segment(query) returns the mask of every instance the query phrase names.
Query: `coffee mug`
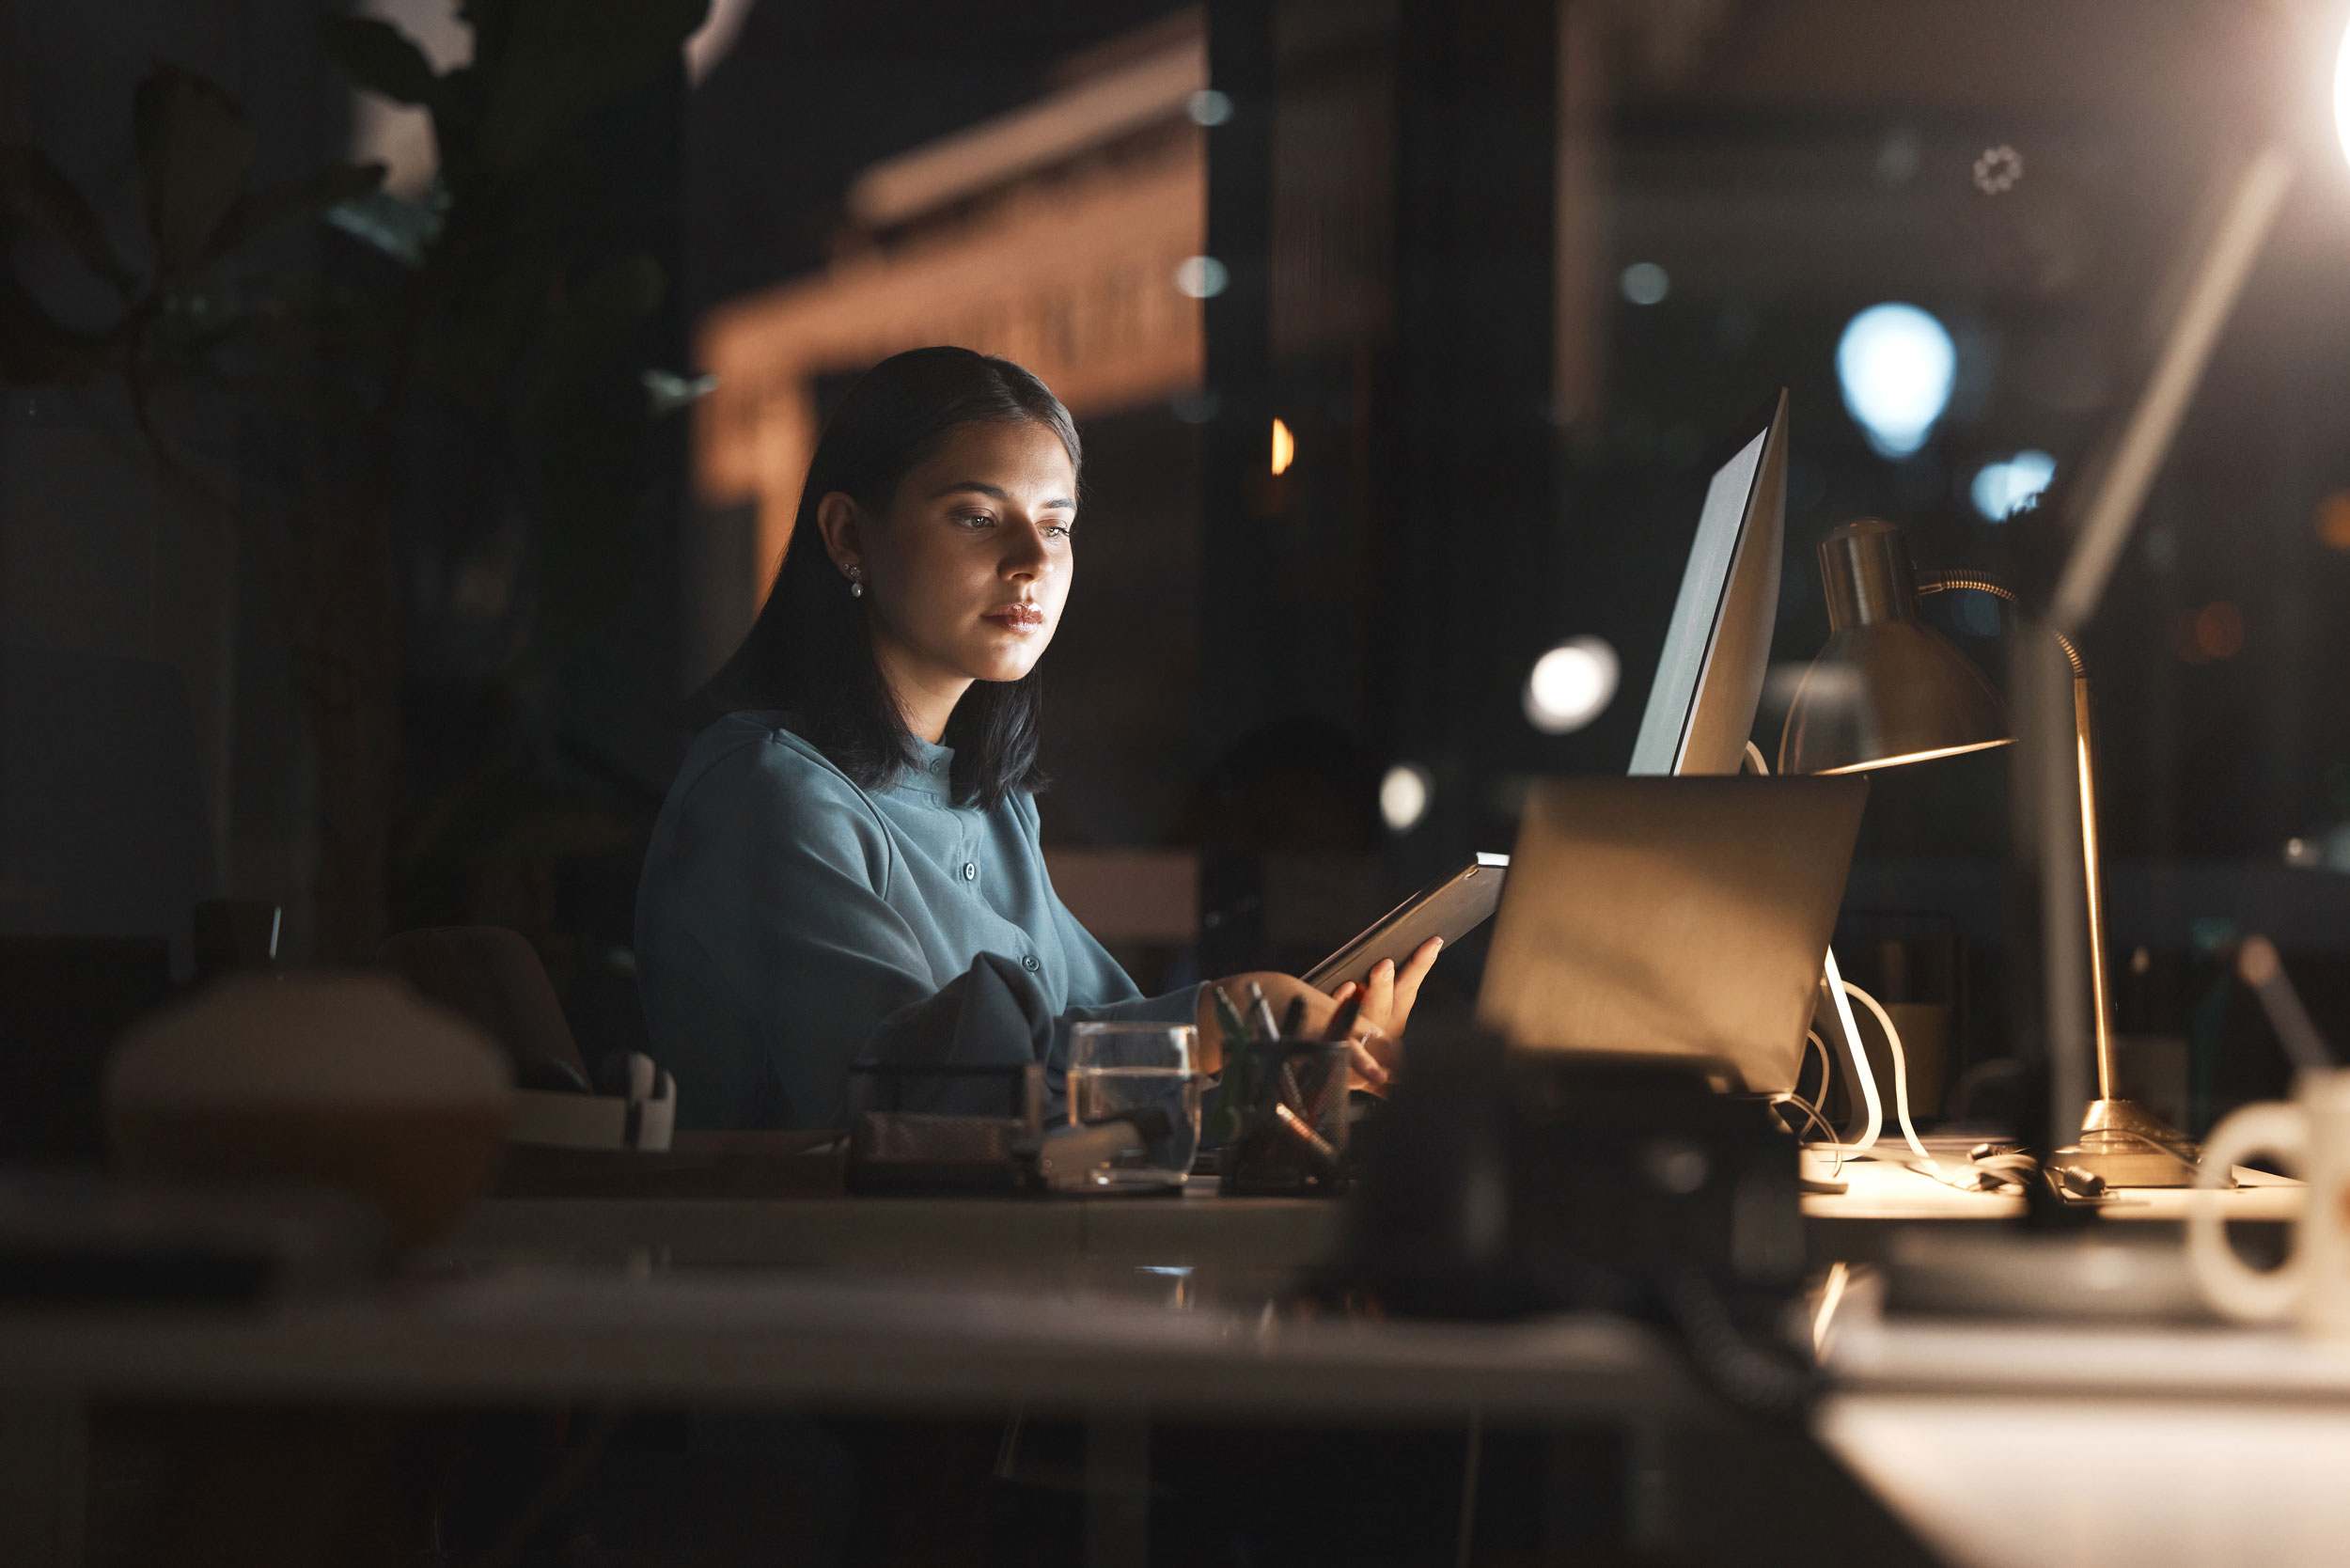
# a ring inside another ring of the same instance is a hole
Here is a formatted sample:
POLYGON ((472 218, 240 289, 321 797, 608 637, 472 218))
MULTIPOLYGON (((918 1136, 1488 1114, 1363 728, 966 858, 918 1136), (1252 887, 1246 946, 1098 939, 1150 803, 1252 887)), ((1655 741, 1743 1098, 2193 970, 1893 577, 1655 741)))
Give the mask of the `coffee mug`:
POLYGON ((2292 1102, 2264 1102, 2243 1106, 2220 1121, 2205 1143, 2187 1226, 2187 1254, 2191 1271, 2208 1304, 2225 1315, 2248 1323, 2293 1322, 2313 1334, 2350 1335, 2350 1069, 2302 1072, 2292 1102), (2301 1214, 2294 1220, 2287 1260, 2276 1269, 2258 1271, 2239 1261, 2227 1241, 2220 1204, 2209 1195, 2231 1184, 2233 1166, 2258 1153, 2277 1156, 2298 1172, 2308 1188, 2301 1214))
POLYGON ((397 1246, 409 1247, 444 1230, 494 1175, 512 1109, 510 1069, 493 1040, 475 1025, 435 1007, 386 974, 314 972, 233 973, 188 1001, 152 1015, 128 1032, 109 1062, 105 1113, 119 1165, 133 1183, 255 1187, 315 1185, 344 1190, 382 1211, 397 1246))

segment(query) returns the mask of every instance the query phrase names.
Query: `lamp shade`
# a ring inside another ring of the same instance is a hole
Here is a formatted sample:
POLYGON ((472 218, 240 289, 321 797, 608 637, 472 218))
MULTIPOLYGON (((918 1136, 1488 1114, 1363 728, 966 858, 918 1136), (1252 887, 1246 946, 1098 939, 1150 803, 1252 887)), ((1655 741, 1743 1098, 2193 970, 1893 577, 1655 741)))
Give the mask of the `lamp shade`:
POLYGON ((1827 774, 1867 770, 2004 745, 2013 741, 1999 698, 1968 659, 1917 619, 1917 591, 1911 563, 1897 529, 1876 519, 1860 519, 1834 530, 1818 549, 1833 635, 1799 683, 1782 737, 1778 762, 1781 774, 1827 774))

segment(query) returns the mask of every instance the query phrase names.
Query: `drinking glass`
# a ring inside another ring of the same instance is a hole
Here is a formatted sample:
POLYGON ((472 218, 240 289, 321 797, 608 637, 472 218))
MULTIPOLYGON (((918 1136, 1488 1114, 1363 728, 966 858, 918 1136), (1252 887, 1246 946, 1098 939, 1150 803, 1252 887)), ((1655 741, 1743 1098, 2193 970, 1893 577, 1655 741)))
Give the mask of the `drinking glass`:
POLYGON ((1100 1191, 1180 1189, 1187 1176, 1199 1138, 1201 1082, 1193 1070, 1197 1030, 1192 1026, 1122 1022, 1078 1023, 1073 1029, 1067 1082, 1070 1123, 1095 1126, 1121 1121, 1132 1122, 1136 1136, 1088 1174, 1089 1187, 1100 1191))

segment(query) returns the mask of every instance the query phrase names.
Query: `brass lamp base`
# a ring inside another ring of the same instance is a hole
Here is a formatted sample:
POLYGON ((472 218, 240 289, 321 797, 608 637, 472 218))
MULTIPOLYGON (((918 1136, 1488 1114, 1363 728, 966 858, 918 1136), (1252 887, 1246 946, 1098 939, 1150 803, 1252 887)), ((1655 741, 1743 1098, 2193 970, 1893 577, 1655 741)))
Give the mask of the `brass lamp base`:
POLYGON ((2181 1133, 2131 1101, 2100 1100, 2091 1103, 2077 1146, 2055 1151, 2055 1163, 2076 1168, 2101 1178, 2107 1187, 2184 1187, 2195 1184, 2200 1149, 2181 1133))

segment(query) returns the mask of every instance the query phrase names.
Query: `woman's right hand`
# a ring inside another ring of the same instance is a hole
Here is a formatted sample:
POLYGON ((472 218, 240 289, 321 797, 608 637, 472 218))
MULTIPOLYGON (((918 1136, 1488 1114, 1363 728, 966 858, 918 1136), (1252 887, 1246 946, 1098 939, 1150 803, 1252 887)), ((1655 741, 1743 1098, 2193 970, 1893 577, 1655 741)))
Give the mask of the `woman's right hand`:
MULTIPOLYGON (((1324 1039, 1341 1003, 1360 989, 1364 998, 1346 1037, 1353 1052, 1355 1073, 1364 1088, 1384 1093, 1395 1068, 1395 1040, 1403 1031, 1420 985, 1441 948, 1441 941, 1431 937, 1399 968, 1387 960, 1373 968, 1367 988, 1343 983, 1334 996, 1323 993, 1293 975, 1265 971, 1241 973, 1217 981, 1237 1008, 1246 1009, 1248 986, 1253 982, 1261 988, 1277 1022, 1285 1016, 1293 998, 1303 997, 1306 1007, 1300 1028, 1306 1038, 1324 1039)), ((1204 1069, 1220 1072, 1225 1043, 1211 991, 1203 989, 1198 1015, 1204 1069)))

